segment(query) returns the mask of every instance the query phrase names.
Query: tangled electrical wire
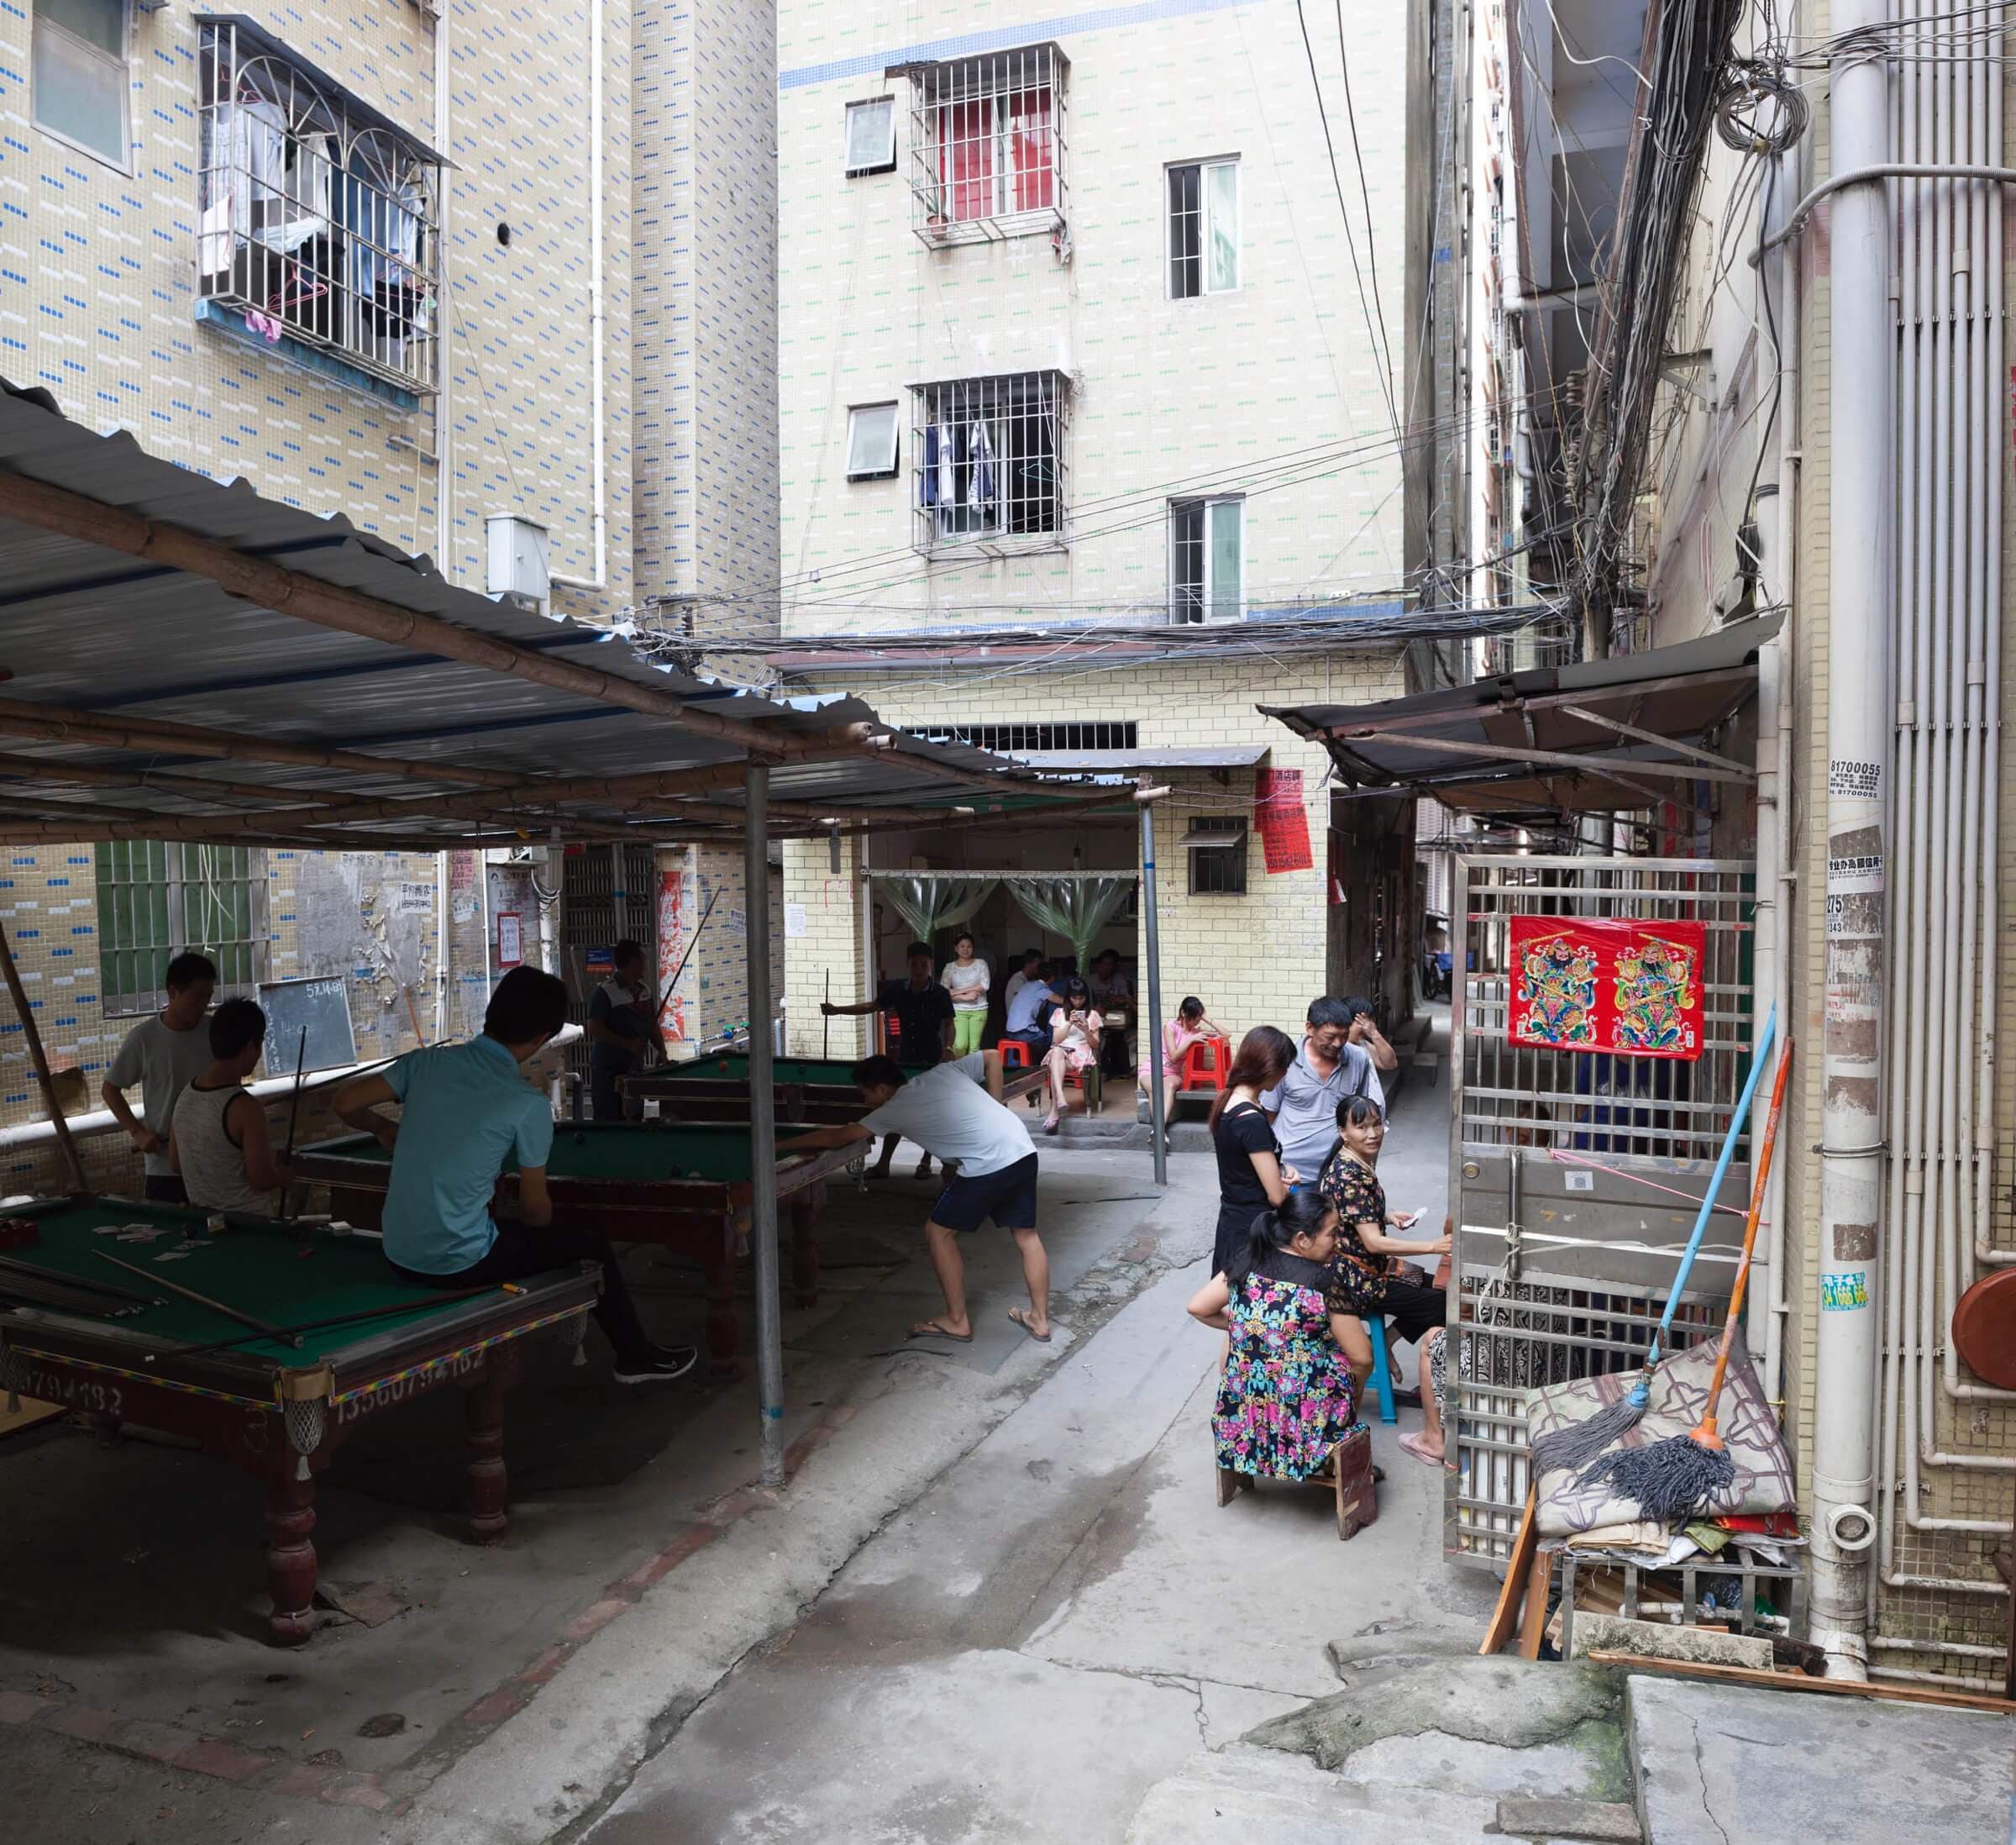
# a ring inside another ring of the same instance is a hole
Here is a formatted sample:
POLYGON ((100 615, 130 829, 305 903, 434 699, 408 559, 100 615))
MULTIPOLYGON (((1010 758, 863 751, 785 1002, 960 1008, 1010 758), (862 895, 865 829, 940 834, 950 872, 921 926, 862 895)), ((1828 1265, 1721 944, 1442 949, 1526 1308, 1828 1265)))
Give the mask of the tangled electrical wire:
POLYGON ((1776 157, 1798 142, 1810 124, 1811 108, 1801 88, 1786 75, 1782 62, 1746 60, 1734 62, 1713 106, 1716 134, 1725 145, 1740 154, 1776 157))

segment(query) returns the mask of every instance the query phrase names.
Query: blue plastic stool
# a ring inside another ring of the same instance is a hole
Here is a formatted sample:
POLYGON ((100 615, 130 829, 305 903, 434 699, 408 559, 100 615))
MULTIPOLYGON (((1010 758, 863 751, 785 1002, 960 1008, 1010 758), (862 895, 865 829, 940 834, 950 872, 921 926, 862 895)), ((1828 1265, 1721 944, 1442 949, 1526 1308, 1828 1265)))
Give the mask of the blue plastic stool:
POLYGON ((1383 1315, 1368 1316, 1367 1323, 1370 1333, 1373 1357, 1372 1380, 1378 1399, 1381 1422, 1388 1424, 1397 1424, 1383 1315))

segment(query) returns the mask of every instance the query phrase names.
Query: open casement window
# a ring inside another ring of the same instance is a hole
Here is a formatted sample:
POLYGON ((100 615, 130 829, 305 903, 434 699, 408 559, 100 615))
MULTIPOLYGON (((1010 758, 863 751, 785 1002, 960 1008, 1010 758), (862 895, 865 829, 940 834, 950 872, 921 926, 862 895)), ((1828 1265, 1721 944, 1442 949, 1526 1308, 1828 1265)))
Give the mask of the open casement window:
POLYGON ((1170 548, 1171 618, 1179 624, 1243 619, 1243 501, 1235 497, 1172 502, 1170 548))
POLYGON ((849 412, 847 472, 850 481, 890 478, 898 472, 898 404, 893 402, 853 407, 849 412))
POLYGON ((37 125, 60 139, 125 171, 129 166, 129 99, 132 85, 128 60, 129 0, 34 0, 31 53, 33 117, 37 125))
POLYGON ((1243 817, 1199 817, 1179 842, 1189 861, 1188 893, 1191 895, 1243 894, 1247 891, 1247 826, 1243 817))
POLYGON ((275 345, 288 340, 416 394, 434 389, 438 334, 438 158, 363 103, 297 63, 255 28, 233 16, 199 18, 200 147, 196 252, 200 310, 235 333, 275 345))
POLYGON ((937 244, 1061 230, 1065 222, 1064 79, 1068 63, 1057 45, 1044 44, 960 60, 900 67, 911 81, 911 177, 916 233, 928 244, 937 244))
POLYGON ((895 166, 895 98, 889 97, 848 102, 846 110, 845 171, 851 177, 894 171, 895 166))
POLYGON ((1173 166, 1168 170, 1168 200, 1169 295, 1178 299, 1233 291, 1240 286, 1239 169, 1236 159, 1173 166))
POLYGON ((156 1012, 166 1001, 161 981, 168 962, 177 953, 191 949, 207 954, 219 970, 216 997, 250 996, 268 970, 267 880, 264 854, 254 849, 135 840, 99 844, 95 848, 99 965, 102 1011, 108 1017, 156 1012))
POLYGON ((1021 549, 1061 548, 1066 542, 1066 419, 1068 384, 1061 373, 1049 371, 924 385, 913 388, 912 462, 916 527, 916 548, 927 553, 963 546, 1021 549))

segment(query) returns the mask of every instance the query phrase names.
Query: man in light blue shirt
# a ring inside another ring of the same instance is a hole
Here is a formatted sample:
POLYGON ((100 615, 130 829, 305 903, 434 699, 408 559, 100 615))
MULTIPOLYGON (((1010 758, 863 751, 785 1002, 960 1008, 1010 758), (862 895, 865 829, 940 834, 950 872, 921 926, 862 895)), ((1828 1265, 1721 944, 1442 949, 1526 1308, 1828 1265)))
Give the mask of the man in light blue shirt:
POLYGON ((411 1052, 384 1072, 345 1084, 334 1098, 335 1111, 347 1124, 378 1139, 394 1155, 382 1221, 385 1254, 402 1275, 419 1285, 457 1288, 517 1280, 585 1259, 600 1263, 604 1278, 595 1315, 615 1350, 617 1380, 635 1385, 681 1376, 697 1361, 696 1348, 661 1348, 650 1342, 607 1242, 597 1235, 554 1225, 545 1170, 554 1137, 550 1105, 522 1081, 519 1068, 557 1033, 564 1019, 566 993, 558 978, 521 966, 507 974, 491 997, 482 1035, 467 1043, 411 1052), (515 1159, 522 1217, 498 1221, 491 1212, 496 1181, 515 1159), (402 1106, 397 1122, 376 1112, 391 1102, 402 1106))
POLYGON ((1042 963, 1037 973, 1015 991, 1007 1001, 1004 1025, 1005 1037, 1023 1043, 1029 1048, 1032 1063, 1040 1063, 1050 1049, 1052 1036, 1043 1007, 1056 1001, 1057 995, 1048 982, 1049 967, 1042 963))

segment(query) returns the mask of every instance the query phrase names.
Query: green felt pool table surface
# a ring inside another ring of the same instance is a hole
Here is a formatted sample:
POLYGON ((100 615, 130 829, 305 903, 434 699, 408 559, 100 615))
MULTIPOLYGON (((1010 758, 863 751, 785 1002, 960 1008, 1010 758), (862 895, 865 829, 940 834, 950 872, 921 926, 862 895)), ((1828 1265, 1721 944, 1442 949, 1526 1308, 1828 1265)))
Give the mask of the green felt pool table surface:
MULTIPOLYGON (((80 1201, 46 1201, 11 1209, 8 1215, 33 1217, 39 1227, 39 1244, 0 1251, 0 1256, 50 1272, 145 1293, 154 1276, 195 1290, 275 1326, 291 1327, 384 1308, 415 1297, 415 1286, 389 1267, 375 1238, 333 1236, 326 1230, 234 1216, 225 1233, 211 1237, 202 1210, 92 1197, 80 1201), (123 1243, 100 1228, 143 1224, 171 1233, 152 1241, 123 1243), (145 1280, 98 1259, 102 1254, 144 1272, 145 1280), (174 1249, 188 1252, 176 1260, 160 1259, 174 1249)), ((263 1339, 226 1315, 162 1290, 163 1304, 108 1320, 107 1328, 134 1337, 192 1346, 245 1337, 230 1353, 247 1362, 301 1368, 336 1359, 360 1342, 419 1329, 468 1306, 468 1301, 426 1302, 414 1311, 305 1333, 302 1346, 263 1339)))
MULTIPOLYGON (((549 1180, 653 1181, 683 1179, 746 1185, 752 1175, 750 1130, 742 1124, 680 1125, 674 1123, 563 1122, 557 1122, 547 1170, 549 1180)), ((302 1150, 306 1160, 332 1159, 387 1166, 393 1156, 370 1135, 360 1134, 323 1142, 302 1150)), ((780 1166, 795 1162, 786 1150, 780 1154, 780 1166)), ((516 1170, 514 1160, 505 1170, 516 1170)))

